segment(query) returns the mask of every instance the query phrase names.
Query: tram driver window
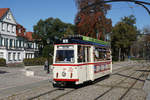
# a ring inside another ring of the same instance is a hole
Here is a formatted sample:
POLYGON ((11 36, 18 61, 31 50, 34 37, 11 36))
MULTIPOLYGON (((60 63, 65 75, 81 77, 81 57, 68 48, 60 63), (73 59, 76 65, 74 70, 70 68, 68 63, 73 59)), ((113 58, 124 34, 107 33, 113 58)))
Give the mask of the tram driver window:
POLYGON ((74 61, 74 50, 57 50, 56 55, 56 63, 73 63, 74 61))

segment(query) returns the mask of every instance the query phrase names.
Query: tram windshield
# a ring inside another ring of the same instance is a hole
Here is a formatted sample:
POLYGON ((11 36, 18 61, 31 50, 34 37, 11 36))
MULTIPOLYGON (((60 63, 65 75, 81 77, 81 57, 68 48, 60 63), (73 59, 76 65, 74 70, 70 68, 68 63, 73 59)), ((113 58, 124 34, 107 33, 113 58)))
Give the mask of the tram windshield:
POLYGON ((56 53, 56 58, 55 62, 58 63, 74 63, 74 50, 57 50, 56 53))

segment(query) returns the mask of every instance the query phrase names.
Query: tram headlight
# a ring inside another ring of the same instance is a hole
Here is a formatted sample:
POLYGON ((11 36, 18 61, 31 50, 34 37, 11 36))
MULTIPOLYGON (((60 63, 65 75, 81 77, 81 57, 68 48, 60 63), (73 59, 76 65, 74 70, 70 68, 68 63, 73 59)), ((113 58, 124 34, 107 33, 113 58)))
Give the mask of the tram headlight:
POLYGON ((65 77, 66 76, 66 72, 62 72, 62 76, 65 77))

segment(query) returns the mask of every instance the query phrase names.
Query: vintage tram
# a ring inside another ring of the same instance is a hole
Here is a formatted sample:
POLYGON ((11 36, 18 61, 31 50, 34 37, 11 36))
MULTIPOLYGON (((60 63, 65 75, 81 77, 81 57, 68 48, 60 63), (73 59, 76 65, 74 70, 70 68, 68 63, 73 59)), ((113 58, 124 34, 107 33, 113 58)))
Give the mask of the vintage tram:
POLYGON ((84 36, 78 35, 74 36, 70 36, 62 39, 56 43, 55 42, 54 49, 54 55, 52 69, 53 67, 53 85, 56 86, 63 86, 67 83, 81 84, 88 81, 94 81, 94 80, 103 76, 108 75, 112 73, 112 60, 111 55, 110 44, 107 42, 84 36))

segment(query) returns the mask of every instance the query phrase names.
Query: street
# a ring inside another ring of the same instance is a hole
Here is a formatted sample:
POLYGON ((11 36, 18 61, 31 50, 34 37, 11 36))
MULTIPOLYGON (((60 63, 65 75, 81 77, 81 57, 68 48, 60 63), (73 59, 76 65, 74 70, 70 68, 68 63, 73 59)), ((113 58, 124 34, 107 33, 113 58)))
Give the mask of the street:
MULTIPOLYGON (((145 81, 147 80, 150 81, 147 78, 150 73, 150 68, 148 63, 135 62, 127 63, 125 63, 123 62, 118 65, 117 64, 113 64, 113 72, 110 76, 106 76, 94 81, 93 84, 84 83, 86 84, 79 86, 78 87, 78 88, 71 87, 67 87, 63 89, 55 88, 54 89, 51 83, 52 80, 45 80, 37 81, 34 83, 26 84, 26 85, 14 88, 11 88, 14 92, 11 96, 5 97, 1 100, 25 100, 23 99, 32 100, 146 100, 146 98, 148 94, 143 89, 145 81), (16 90, 20 90, 20 92, 15 92, 15 89, 16 90)), ((8 93, 4 91, 0 93, 8 93)))

